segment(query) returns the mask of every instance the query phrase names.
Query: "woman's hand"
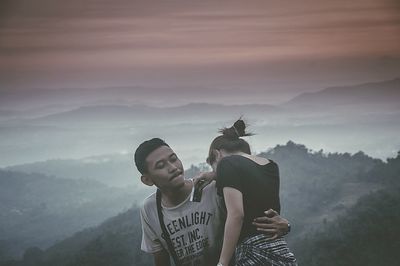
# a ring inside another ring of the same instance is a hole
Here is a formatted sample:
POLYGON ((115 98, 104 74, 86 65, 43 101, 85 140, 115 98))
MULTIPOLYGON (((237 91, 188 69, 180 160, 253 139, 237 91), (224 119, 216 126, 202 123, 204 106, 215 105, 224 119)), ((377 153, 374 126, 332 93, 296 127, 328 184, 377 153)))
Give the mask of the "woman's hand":
POLYGON ((253 225, 257 227, 257 230, 267 235, 272 236, 267 239, 269 240, 273 240, 279 237, 286 235, 290 230, 290 225, 288 221, 284 218, 280 216, 277 212, 271 209, 270 209, 264 212, 266 216, 255 218, 253 222, 253 225))
POLYGON ((194 184, 195 185, 200 182, 203 183, 200 185, 204 187, 206 186, 211 182, 216 179, 216 173, 214 172, 202 172, 193 178, 194 184))

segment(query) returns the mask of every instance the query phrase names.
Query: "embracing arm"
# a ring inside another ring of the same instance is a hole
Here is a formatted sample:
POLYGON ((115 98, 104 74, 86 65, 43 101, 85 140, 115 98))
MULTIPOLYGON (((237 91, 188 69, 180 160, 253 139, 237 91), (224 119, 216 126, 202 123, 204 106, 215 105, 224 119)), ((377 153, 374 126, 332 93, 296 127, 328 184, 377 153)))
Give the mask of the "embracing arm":
POLYGON ((227 210, 227 217, 225 227, 223 245, 219 261, 221 263, 224 265, 228 265, 234 253, 240 234, 243 222, 244 212, 243 207, 242 194, 239 190, 229 187, 224 187, 223 190, 224 197, 227 210))
POLYGON ((280 216, 277 212, 271 209, 268 210, 264 212, 265 216, 254 219, 253 225, 257 227, 257 230, 265 234, 270 236, 269 240, 275 239, 279 237, 283 236, 289 233, 290 229, 290 225, 288 221, 284 218, 280 216))
POLYGON ((157 252, 153 254, 154 258, 154 265, 157 266, 170 266, 170 258, 169 253, 165 250, 164 249, 162 250, 157 252))

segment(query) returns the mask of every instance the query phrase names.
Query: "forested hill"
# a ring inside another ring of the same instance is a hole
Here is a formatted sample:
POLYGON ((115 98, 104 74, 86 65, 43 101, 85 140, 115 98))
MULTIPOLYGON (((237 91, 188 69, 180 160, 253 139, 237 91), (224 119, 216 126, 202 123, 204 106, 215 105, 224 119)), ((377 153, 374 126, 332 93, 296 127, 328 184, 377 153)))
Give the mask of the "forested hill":
POLYGON ((118 188, 113 188, 96 181, 87 179, 64 179, 37 173, 28 174, 20 172, 0 170, 0 260, 7 258, 20 256, 27 247, 34 246, 45 248, 54 244, 57 240, 61 240, 84 228, 96 226, 109 217, 117 215, 121 210, 130 208, 136 196, 134 190, 118 188))
POLYGON ((22 262, 9 262, 2 265, 13 265, 24 266, 28 265, 41 266, 66 266, 89 265, 97 266, 130 265, 151 265, 153 260, 152 256, 140 252, 141 236, 141 226, 139 216, 139 209, 136 207, 107 220, 98 227, 84 230, 44 251, 37 248, 28 249, 25 254, 22 262))
POLYGON ((385 189, 361 198, 356 205, 351 208, 332 222, 327 222, 321 229, 298 240, 294 246, 297 255, 301 265, 316 266, 373 266, 377 265, 394 266, 399 265, 400 255, 399 251, 400 243, 399 237, 400 233, 400 192, 399 185, 395 187, 385 189))
MULTIPOLYGON (((396 265, 400 258, 398 251, 399 241, 396 237, 399 233, 400 216, 398 212, 400 208, 399 184, 400 174, 400 155, 385 162, 370 157, 361 152, 354 154, 327 154, 322 151, 312 152, 302 145, 289 142, 285 145, 277 146, 261 155, 276 161, 279 165, 281 174, 281 187, 282 215, 288 218, 294 226, 287 240, 299 259, 299 265, 344 265, 348 266, 367 265, 396 265)), ((16 265, 20 266, 35 265, 69 266, 76 265, 98 266, 107 265, 123 266, 134 265, 151 265, 151 257, 140 251, 141 232, 137 206, 130 210, 106 221, 100 226, 82 231, 44 251, 37 248, 31 248, 25 252, 24 260, 4 262, 0 265, 16 265)))
POLYGON ((296 144, 290 141, 285 145, 279 145, 267 152, 262 153, 259 155, 273 160, 277 162, 280 168, 281 182, 280 192, 282 207, 282 214, 289 219, 295 221, 296 225, 290 237, 296 240, 300 234, 305 234, 310 230, 314 230, 323 223, 332 220, 348 208, 356 203, 359 198, 364 195, 382 188, 383 181, 374 169, 379 169, 385 165, 381 160, 374 159, 361 152, 352 155, 348 153, 323 153, 323 151, 313 152, 309 150, 303 145, 296 144))
POLYGON ((328 222, 316 232, 309 234, 303 238, 298 240, 294 246, 299 259, 303 265, 315 266, 326 265, 324 266, 357 265, 377 265, 394 266, 399 264, 400 258, 399 250, 400 246, 400 156, 400 152, 397 158, 389 159, 387 164, 381 165, 372 169, 364 178, 378 180, 384 184, 384 188, 378 192, 370 194, 359 199, 357 203, 332 222, 328 222))

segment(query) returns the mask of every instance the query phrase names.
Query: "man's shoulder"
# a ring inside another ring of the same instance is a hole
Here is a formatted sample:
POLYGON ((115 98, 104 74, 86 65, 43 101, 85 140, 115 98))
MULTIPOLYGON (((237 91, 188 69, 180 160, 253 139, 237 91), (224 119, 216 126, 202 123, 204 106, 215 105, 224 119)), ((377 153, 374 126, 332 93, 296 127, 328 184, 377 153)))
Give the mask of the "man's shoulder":
POLYGON ((156 208, 156 192, 154 192, 148 196, 142 201, 141 208, 143 210, 147 210, 156 208))
POLYGON ((214 179, 213 181, 208 184, 203 190, 203 197, 207 199, 208 200, 204 201, 202 199, 202 203, 207 203, 219 206, 220 204, 220 197, 218 196, 216 182, 214 179), (209 203, 212 202, 214 203, 209 203))
POLYGON ((209 193, 211 193, 215 192, 216 188, 216 181, 214 180, 212 181, 208 184, 208 185, 204 187, 203 192, 206 191, 209 193))

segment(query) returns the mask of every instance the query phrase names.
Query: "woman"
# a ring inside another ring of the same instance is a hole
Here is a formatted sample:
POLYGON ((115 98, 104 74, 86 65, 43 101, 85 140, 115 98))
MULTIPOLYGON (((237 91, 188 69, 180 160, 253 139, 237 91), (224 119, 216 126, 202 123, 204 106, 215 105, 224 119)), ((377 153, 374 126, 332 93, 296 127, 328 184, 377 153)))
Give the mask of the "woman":
POLYGON ((225 227, 223 245, 218 265, 223 266, 229 265, 234 255, 235 265, 283 265, 292 266, 297 264, 293 254, 289 250, 284 239, 280 238, 273 240, 269 240, 268 236, 259 232, 253 224, 254 219, 262 215, 266 209, 273 209, 280 213, 279 188, 279 170, 277 164, 271 160, 251 155, 249 144, 240 137, 252 135, 246 132, 246 126, 243 120, 237 120, 231 128, 225 128, 219 131, 223 134, 214 139, 211 144, 207 161, 217 173, 217 192, 223 196, 227 211, 227 216, 225 227))

